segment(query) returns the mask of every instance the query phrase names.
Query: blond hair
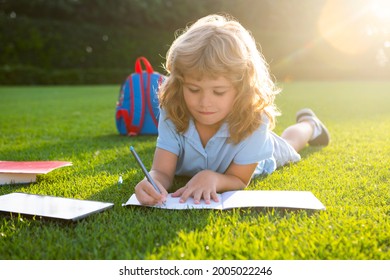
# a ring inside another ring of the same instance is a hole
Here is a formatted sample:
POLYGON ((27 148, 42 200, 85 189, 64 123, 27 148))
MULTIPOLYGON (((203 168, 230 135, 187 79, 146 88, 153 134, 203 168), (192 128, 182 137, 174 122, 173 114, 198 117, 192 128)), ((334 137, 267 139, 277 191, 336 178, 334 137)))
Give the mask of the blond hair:
POLYGON ((215 78, 222 76, 230 80, 237 91, 232 112, 228 115, 226 120, 229 126, 230 137, 233 142, 237 143, 244 139, 256 130, 262 122, 262 114, 266 114, 270 123, 270 130, 275 126, 275 116, 279 114, 274 103, 275 95, 280 92, 270 77, 268 66, 261 54, 258 50, 254 39, 248 31, 237 21, 226 16, 216 15, 211 15, 200 19, 192 25, 188 27, 175 39, 167 53, 165 66, 168 76, 160 89, 160 105, 166 112, 167 116, 175 125, 179 133, 185 132, 188 128, 191 116, 186 106, 183 95, 183 83, 185 75, 194 75, 200 77, 204 75, 215 78))

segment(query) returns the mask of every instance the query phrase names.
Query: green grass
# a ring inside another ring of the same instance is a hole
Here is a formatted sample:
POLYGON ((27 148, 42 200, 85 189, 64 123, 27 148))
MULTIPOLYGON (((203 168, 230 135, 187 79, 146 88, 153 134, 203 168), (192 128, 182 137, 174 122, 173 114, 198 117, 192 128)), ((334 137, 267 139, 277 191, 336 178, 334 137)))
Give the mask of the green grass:
MULTIPOLYGON (((245 209, 226 211, 172 211, 147 208, 125 208, 121 206, 133 192, 135 184, 144 176, 130 155, 128 147, 134 145, 146 164, 150 166, 154 150, 155 136, 146 136, 131 138, 117 135, 114 121, 114 110, 119 86, 50 87, 0 87, 0 160, 65 160, 73 162, 73 166, 59 169, 38 177, 37 182, 30 185, 0 186, 0 194, 23 192, 113 202, 114 208, 75 223, 67 223, 17 216, 0 216, 0 259, 252 259, 390 259, 390 181, 390 133, 390 82, 297 82, 283 85, 284 91, 277 99, 277 104, 283 112, 276 129, 277 134, 294 121, 296 111, 303 107, 311 107, 327 125, 332 135, 331 145, 323 149, 308 147, 302 151, 302 161, 279 169, 271 175, 253 181, 248 188, 270 190, 311 190, 328 209, 318 212, 245 209), (117 185, 119 175, 123 176, 124 182, 121 186, 117 185)), ((175 186, 180 186, 182 179, 178 178, 175 186)))

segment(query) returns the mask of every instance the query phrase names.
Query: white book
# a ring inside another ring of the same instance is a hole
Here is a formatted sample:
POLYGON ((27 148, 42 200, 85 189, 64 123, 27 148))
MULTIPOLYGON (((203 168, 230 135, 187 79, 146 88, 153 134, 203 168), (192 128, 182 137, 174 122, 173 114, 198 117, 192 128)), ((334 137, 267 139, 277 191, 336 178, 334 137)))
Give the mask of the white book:
MULTIPOLYGON (((325 206, 309 191, 274 191, 252 190, 243 190, 241 191, 228 191, 218 195, 219 203, 211 200, 210 204, 206 204, 204 200, 201 200, 199 204, 195 204, 192 198, 187 199, 186 203, 179 203, 180 197, 173 197, 169 194, 164 205, 146 206, 149 207, 154 207, 164 209, 184 210, 187 209, 216 209, 223 210, 235 208, 277 208, 319 210, 325 210, 325 206)), ((134 193, 126 203, 122 204, 122 206, 128 206, 132 205, 139 206, 145 206, 139 202, 134 193)))
POLYGON ((45 218, 56 219, 71 221, 76 221, 82 219, 95 213, 98 213, 114 207, 114 203, 96 201, 75 199, 62 197, 22 193, 11 193, 0 196, 0 212, 9 213, 15 213, 30 216, 36 216, 45 218))

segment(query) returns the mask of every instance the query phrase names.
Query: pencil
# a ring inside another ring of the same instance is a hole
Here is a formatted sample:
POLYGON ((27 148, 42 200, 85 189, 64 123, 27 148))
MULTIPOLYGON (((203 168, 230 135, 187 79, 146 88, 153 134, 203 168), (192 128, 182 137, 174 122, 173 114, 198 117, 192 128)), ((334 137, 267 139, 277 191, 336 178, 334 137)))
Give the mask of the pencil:
POLYGON ((136 160, 138 164, 141 168, 144 174, 149 182, 160 195, 161 193, 161 192, 145 167, 142 161, 138 155, 133 147, 134 146, 130 146, 130 150, 136 160))

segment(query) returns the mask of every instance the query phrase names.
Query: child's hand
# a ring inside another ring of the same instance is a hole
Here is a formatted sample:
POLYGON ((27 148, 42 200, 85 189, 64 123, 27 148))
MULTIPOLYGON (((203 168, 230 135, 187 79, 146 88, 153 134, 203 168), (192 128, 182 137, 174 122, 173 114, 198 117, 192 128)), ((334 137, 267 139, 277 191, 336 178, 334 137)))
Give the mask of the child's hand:
POLYGON ((189 197, 193 197, 195 204, 199 204, 201 199, 203 198, 206 204, 210 204, 210 199, 212 199, 216 202, 218 202, 218 198, 216 188, 217 190, 217 179, 218 181, 217 173, 209 170, 204 170, 195 175, 185 186, 179 189, 171 195, 174 197, 181 197, 179 202, 184 203, 189 197))
POLYGON ((135 188, 135 193, 138 200, 141 204, 146 205, 154 205, 161 204, 165 202, 167 196, 167 192, 165 188, 161 186, 161 185, 158 181, 154 180, 156 184, 159 188, 161 192, 161 194, 158 193, 149 182, 145 179, 144 179, 137 184, 135 188))

